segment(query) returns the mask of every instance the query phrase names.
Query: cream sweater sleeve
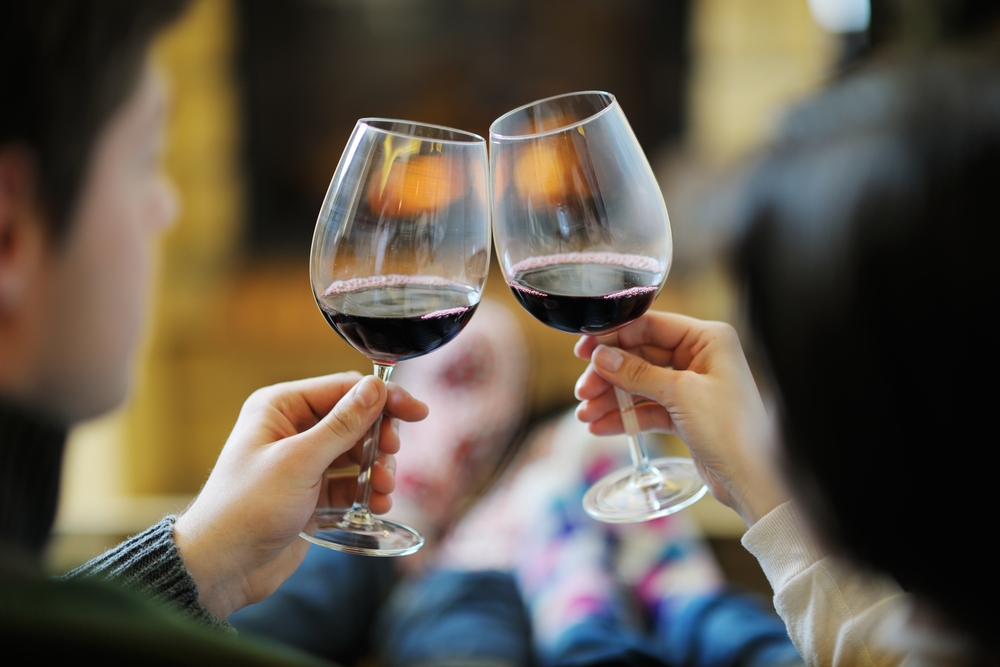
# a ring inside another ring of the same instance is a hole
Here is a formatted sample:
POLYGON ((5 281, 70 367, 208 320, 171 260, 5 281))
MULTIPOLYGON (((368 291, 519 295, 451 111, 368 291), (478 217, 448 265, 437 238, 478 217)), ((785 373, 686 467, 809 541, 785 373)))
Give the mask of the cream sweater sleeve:
POLYGON ((879 628, 885 619, 909 607, 908 596, 891 579, 861 572, 839 559, 823 555, 810 538, 791 502, 779 506, 751 527, 742 539, 743 546, 757 558, 773 589, 776 610, 784 621, 793 642, 807 664, 827 666, 874 666, 899 665, 906 661, 905 655, 880 647, 879 628))

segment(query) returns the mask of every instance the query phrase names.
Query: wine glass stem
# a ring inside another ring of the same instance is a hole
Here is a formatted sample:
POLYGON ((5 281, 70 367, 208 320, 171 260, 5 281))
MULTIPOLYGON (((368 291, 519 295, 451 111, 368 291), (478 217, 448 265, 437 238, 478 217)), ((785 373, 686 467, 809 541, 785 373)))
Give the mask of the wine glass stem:
MULTIPOLYGON (((371 469, 377 456, 383 416, 380 414, 365 436, 363 444, 362 456, 355 499, 351 508, 345 515, 346 520, 355 524, 369 526, 374 522, 369 507, 369 503, 371 491, 371 469)), ((376 362, 374 366, 374 374, 384 382, 388 382, 394 366, 380 364, 376 362)))
POLYGON ((649 457, 643 442, 632 395, 615 386, 614 390, 628 441, 631 459, 634 467, 633 480, 639 487, 646 488, 659 486, 662 482, 662 476, 656 468, 649 465, 649 457))

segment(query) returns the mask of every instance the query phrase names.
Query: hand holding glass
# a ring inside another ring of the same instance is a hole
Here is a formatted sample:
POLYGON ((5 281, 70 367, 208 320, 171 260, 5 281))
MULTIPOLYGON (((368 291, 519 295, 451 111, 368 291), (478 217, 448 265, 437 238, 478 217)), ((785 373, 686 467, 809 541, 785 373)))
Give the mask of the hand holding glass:
MULTIPOLYGON (((554 328, 571 333, 597 335, 611 332, 640 317, 650 306, 666 280, 672 257, 672 243, 667 211, 655 177, 616 99, 606 92, 583 92, 554 97, 529 104, 499 117, 490 128, 490 160, 496 248, 501 269, 517 301, 536 318, 554 328)), ((634 467, 610 473, 587 492, 583 506, 592 517, 609 522, 645 521, 681 510, 701 498, 707 491, 690 459, 673 457, 650 460, 640 434, 631 395, 615 388, 634 467)))
MULTIPOLYGON (((490 245, 486 145, 483 137, 453 129, 398 120, 363 119, 358 122, 333 177, 317 222, 311 250, 310 273, 313 294, 324 317, 339 335, 374 363, 375 374, 387 382, 395 363, 433 351, 456 336, 475 313, 488 272, 490 245)), ((356 500, 350 509, 319 507, 302 537, 321 546, 362 555, 398 556, 416 552, 423 544, 423 537, 410 526, 374 517, 369 510, 370 472, 378 450, 379 418, 362 443, 356 500)))

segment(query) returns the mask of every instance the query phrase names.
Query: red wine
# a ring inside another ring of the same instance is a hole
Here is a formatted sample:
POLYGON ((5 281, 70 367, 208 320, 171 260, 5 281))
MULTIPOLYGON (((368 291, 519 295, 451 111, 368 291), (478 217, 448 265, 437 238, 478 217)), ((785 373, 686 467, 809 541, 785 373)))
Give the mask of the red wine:
POLYGON ((450 341, 462 330, 477 309, 479 294, 474 288, 431 276, 386 275, 334 282, 318 300, 321 311, 337 333, 356 349, 373 361, 389 365, 428 353, 450 341))
POLYGON ((512 267, 512 278, 508 283, 520 304, 538 320, 556 329, 576 334, 600 334, 612 331, 638 318, 650 307, 660 287, 664 274, 658 262, 650 257, 612 253, 566 253, 526 259, 512 267))

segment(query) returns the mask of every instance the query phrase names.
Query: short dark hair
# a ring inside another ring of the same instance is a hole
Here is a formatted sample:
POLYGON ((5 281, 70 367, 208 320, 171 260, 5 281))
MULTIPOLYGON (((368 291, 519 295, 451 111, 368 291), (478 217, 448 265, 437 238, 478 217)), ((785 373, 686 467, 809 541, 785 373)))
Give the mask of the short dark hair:
POLYGON ((982 547, 997 493, 995 468, 984 461, 996 436, 996 394, 991 389, 1000 369, 995 312, 1000 304, 1000 70, 993 55, 941 54, 904 62, 872 64, 791 113, 777 141, 750 178, 743 222, 749 226, 738 257, 752 325, 778 390, 788 479, 821 537, 864 564, 886 571, 992 650, 998 645, 998 579, 996 551, 982 547))
POLYGON ((137 86, 151 40, 183 11, 187 0, 31 0, 29 2, 0 2, 0 112, 0 147, 16 143, 33 151, 38 163, 41 199, 54 235, 62 235, 71 216, 98 132, 137 86))

